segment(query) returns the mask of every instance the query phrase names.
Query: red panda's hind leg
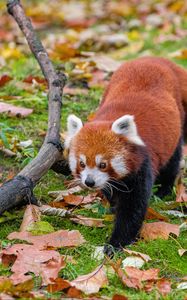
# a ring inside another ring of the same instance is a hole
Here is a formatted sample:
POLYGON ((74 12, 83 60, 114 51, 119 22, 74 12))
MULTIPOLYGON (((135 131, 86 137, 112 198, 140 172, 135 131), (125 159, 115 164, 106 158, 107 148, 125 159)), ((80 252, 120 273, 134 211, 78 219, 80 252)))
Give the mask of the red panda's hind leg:
POLYGON ((149 158, 145 158, 144 162, 137 173, 131 174, 123 179, 124 183, 128 188, 128 190, 124 192, 114 189, 112 199, 115 204, 116 202, 116 215, 114 227, 112 235, 109 241, 109 244, 105 245, 104 251, 108 256, 112 256, 115 250, 119 250, 123 247, 132 243, 136 240, 143 223, 147 208, 149 199, 151 195, 153 182, 153 178, 151 166, 149 158))
POLYGON ((172 193, 172 189, 176 178, 179 172, 180 168, 180 163, 182 155, 182 139, 181 137, 174 153, 166 165, 161 169, 159 174, 157 178, 156 179, 155 184, 160 186, 157 191, 156 194, 158 197, 162 198, 172 193))

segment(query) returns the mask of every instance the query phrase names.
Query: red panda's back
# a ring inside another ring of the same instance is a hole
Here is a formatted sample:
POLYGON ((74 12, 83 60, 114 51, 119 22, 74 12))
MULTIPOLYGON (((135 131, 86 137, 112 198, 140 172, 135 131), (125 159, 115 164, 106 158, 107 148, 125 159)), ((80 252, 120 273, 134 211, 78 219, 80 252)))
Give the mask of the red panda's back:
POLYGON ((156 171, 169 160, 175 150, 181 134, 184 116, 181 98, 180 87, 176 75, 170 66, 176 66, 167 60, 159 58, 142 58, 123 64, 113 75, 95 117, 95 121, 107 120, 112 122, 118 118, 126 114, 134 115, 139 134, 147 146, 152 160, 153 167, 156 171))

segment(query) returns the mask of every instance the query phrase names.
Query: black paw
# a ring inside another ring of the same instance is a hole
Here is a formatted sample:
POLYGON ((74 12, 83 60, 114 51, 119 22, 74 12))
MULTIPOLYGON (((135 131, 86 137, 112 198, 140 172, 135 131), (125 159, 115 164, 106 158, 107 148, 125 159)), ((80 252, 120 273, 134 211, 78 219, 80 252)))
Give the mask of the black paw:
POLYGON ((122 247, 120 246, 114 246, 110 244, 106 244, 104 247, 104 254, 110 258, 114 258, 113 257, 116 252, 122 251, 122 247))

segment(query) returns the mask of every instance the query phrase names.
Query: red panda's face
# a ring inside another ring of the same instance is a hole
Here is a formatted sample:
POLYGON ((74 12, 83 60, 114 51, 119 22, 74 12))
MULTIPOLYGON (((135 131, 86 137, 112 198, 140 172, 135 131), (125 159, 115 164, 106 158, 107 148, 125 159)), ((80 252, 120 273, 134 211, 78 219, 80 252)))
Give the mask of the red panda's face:
MULTIPOLYGON (((126 147, 127 138, 117 130, 127 130, 128 124, 126 117, 126 123, 120 123, 120 129, 114 122, 111 128, 106 122, 95 125, 94 123, 88 123, 83 127, 81 120, 74 116, 70 116, 68 120, 68 136, 64 145, 69 149, 69 165, 72 172, 78 183, 86 187, 100 189, 106 187, 109 181, 111 182, 125 177, 129 172, 128 159, 129 161, 129 153, 126 147)), ((138 143, 142 145, 143 141, 137 136, 132 135, 129 139, 132 137, 138 143)))

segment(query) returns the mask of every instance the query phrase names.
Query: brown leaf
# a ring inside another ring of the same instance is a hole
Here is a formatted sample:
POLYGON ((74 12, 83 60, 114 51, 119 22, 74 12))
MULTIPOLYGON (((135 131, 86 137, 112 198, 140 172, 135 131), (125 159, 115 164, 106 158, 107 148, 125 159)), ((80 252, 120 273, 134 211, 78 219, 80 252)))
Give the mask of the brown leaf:
POLYGON ((159 269, 139 270, 138 268, 132 267, 127 267, 123 270, 125 270, 125 272, 121 269, 120 264, 121 266, 121 260, 120 260, 116 263, 115 263, 111 261, 110 262, 111 265, 116 272, 119 277, 124 285, 130 287, 128 288, 142 289, 143 287, 143 283, 144 281, 153 280, 151 281, 158 279, 158 275, 159 269))
POLYGON ((165 222, 153 222, 151 223, 147 223, 143 224, 143 226, 140 235, 143 239, 148 240, 153 240, 158 238, 167 239, 169 238, 169 234, 172 233, 176 235, 177 236, 179 236, 179 225, 167 223, 165 222))
POLYGON ((127 249, 123 249, 123 251, 131 255, 140 257, 146 262, 150 261, 151 259, 149 255, 141 253, 142 252, 139 252, 127 249))
POLYGON ((126 267, 125 270, 126 275, 130 278, 140 279, 142 281, 154 280, 158 279, 158 277, 159 269, 154 269, 154 268, 146 270, 141 270, 137 268, 133 267, 126 267))
POLYGON ((63 247, 69 247, 78 246, 85 242, 85 241, 83 237, 78 230, 71 230, 73 231, 65 230, 60 230, 55 232, 43 235, 35 236, 31 234, 33 233, 27 232, 15 232, 11 233, 8 235, 8 239, 12 240, 13 239, 17 239, 24 240, 28 242, 33 244, 37 249, 45 249, 48 247, 60 248, 63 247))
POLYGON ((176 190, 176 202, 187 202, 187 193, 186 193, 184 184, 181 182, 177 185, 176 190))
POLYGON ((89 87, 100 87, 105 88, 108 84, 109 81, 106 78, 106 74, 107 76, 106 72, 105 72, 101 70, 94 70, 96 71, 92 72, 92 76, 88 83, 89 85, 89 87))
POLYGON ((77 215, 74 217, 69 219, 75 223, 90 227, 104 227, 105 225, 103 223, 104 219, 90 218, 79 215, 77 215))
POLYGON ((75 280, 71 281, 72 286, 74 286, 78 289, 82 291, 86 294, 88 294, 97 293, 100 289, 102 287, 108 284, 108 280, 103 266, 99 266, 92 272, 88 274, 77 277, 75 280))
POLYGON ((27 205, 23 218, 22 223, 20 227, 20 231, 26 231, 28 227, 29 226, 33 223, 41 220, 40 219, 41 214, 38 206, 33 205, 29 204, 31 205, 27 205))
POLYGON ((19 107, 9 104, 2 102, 0 102, 0 113, 6 113, 4 112, 8 113, 8 115, 12 116, 21 117, 25 117, 29 115, 33 112, 33 109, 23 108, 24 107, 19 107))
POLYGON ((116 296, 115 294, 112 298, 112 300, 126 300, 130 299, 125 296, 116 294, 116 296))
POLYGON ((20 244, 16 244, 2 251, 2 256, 9 256, 16 255, 17 258, 10 270, 14 273, 10 277, 14 284, 16 284, 27 281, 27 280, 32 279, 32 275, 27 275, 28 272, 32 272, 37 276, 41 276, 43 284, 47 284, 51 283, 51 278, 56 279, 58 276, 58 274, 61 268, 65 266, 65 264, 61 256, 57 251, 51 250, 38 250, 36 246, 30 245, 20 244))
POLYGON ((49 293, 53 293, 59 291, 61 291, 70 287, 71 287, 70 283, 68 281, 61 278, 58 278, 50 280, 53 282, 47 286, 47 290, 49 293))
POLYGON ((156 219, 162 221, 166 221, 166 222, 170 220, 165 216, 162 215, 154 210, 153 208, 149 207, 147 210, 147 212, 145 218, 147 220, 152 220, 156 219))
POLYGON ((32 83, 36 82, 40 84, 47 85, 47 83, 46 79, 42 78, 43 77, 28 75, 30 76, 28 76, 22 81, 24 82, 32 84, 32 83))
POLYGON ((82 298, 81 295, 82 294, 80 290, 75 287, 71 287, 68 289, 67 296, 70 298, 74 298, 72 299, 76 298, 74 299, 78 298, 82 298))
POLYGON ((11 79, 13 78, 8 75, 2 75, 0 78, 0 87, 4 86, 5 84, 11 80, 13 80, 11 79))
POLYGON ((156 283, 156 287, 158 291, 163 295, 161 296, 165 296, 171 292, 171 283, 168 279, 162 278, 163 279, 159 279, 156 283))
POLYGON ((30 291, 33 289, 34 285, 33 280, 29 280, 19 284, 15 286, 12 280, 11 279, 7 277, 1 280, 0 281, 0 290, 1 294, 0 295, 0 299, 5 300, 10 300, 15 299, 14 297, 13 299, 10 295, 15 296, 16 298, 22 299, 22 298, 27 299, 29 298, 30 300, 31 295, 30 291), (8 297, 9 296, 9 299, 8 297))
POLYGON ((64 200, 67 204, 72 205, 79 206, 77 205, 92 203, 95 197, 93 197, 90 195, 86 196, 82 196, 70 194, 68 195, 63 197, 64 200))

